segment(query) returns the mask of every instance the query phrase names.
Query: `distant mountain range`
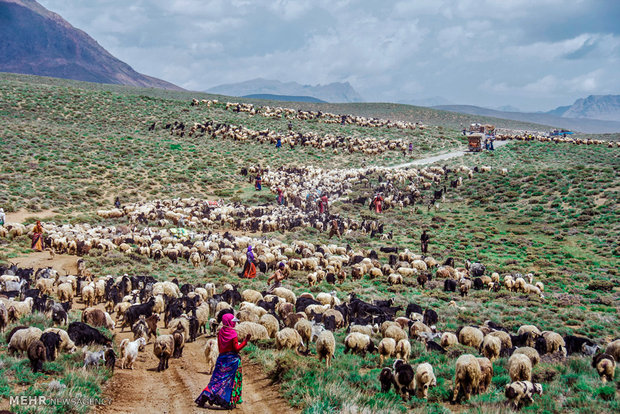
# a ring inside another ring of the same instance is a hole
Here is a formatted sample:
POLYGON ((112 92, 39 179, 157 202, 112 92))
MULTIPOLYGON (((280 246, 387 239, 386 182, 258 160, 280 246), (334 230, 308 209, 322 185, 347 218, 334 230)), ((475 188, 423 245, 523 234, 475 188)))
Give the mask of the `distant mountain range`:
POLYGON ((271 80, 258 78, 238 83, 224 84, 210 88, 205 92, 216 94, 243 97, 250 95, 272 95, 306 97, 310 97, 327 102, 334 103, 339 103, 362 102, 362 98, 348 82, 341 83, 337 82, 324 85, 302 85, 296 82, 282 82, 275 80, 271 80))
POLYGON ((298 102, 321 103, 325 103, 327 102, 310 96, 296 96, 284 95, 262 94, 252 94, 250 95, 243 96, 243 98, 259 99, 268 100, 280 101, 293 102, 298 102))
POLYGON ((431 108, 473 115, 492 117, 545 125, 577 131, 585 133, 609 133, 620 132, 620 122, 614 121, 607 121, 595 119, 581 118, 570 118, 548 113, 533 113, 500 111, 476 106, 466 105, 438 105, 431 108))
POLYGON ((555 115, 567 118, 584 118, 611 121, 616 121, 620 122, 620 95, 591 95, 586 98, 577 99, 571 106, 561 106, 547 113, 555 115))
POLYGON ((0 71, 54 77, 100 83, 118 84, 142 87, 150 87, 177 90, 184 89, 165 81, 138 73, 127 64, 114 57, 86 33, 74 27, 60 16, 48 10, 34 0, 0 0, 0 71))

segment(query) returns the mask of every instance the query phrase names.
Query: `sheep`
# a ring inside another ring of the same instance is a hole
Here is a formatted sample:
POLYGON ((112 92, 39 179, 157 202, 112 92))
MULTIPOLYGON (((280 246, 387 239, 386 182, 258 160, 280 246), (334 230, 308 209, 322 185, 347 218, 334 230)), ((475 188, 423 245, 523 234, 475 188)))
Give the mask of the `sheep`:
POLYGON ((392 338, 386 337, 381 340, 378 346, 378 351, 380 355, 380 366, 382 366, 385 358, 391 358, 395 354, 396 346, 396 341, 392 338))
POLYGON ((423 399, 428 399, 428 389, 433 386, 437 385, 436 379, 431 364, 427 363, 422 363, 417 366, 415 375, 414 380, 414 388, 416 391, 416 397, 423 399))
POLYGON ((173 355, 175 347, 175 340, 173 335, 161 335, 156 338, 154 343, 153 350, 154 355, 159 359, 159 363, 157 369, 157 373, 168 368, 168 362, 169 358, 173 355))
POLYGON ((620 339, 616 339, 616 340, 610 343, 606 348, 605 353, 613 356, 616 361, 620 361, 620 339))
POLYGON ((184 331, 180 325, 172 334, 174 342, 174 345, 173 358, 181 358, 185 343, 185 338, 184 331))
POLYGON ((515 409, 519 409, 525 403, 532 403, 534 394, 542 395, 543 391, 542 385, 538 383, 533 383, 529 381, 517 381, 519 382, 514 382, 505 386, 505 395, 511 404, 512 402, 515 409))
POLYGON ((481 394, 486 392, 492 380, 493 374, 493 366, 491 361, 487 358, 478 357, 477 359, 479 363, 481 371, 481 376, 476 394, 481 394))
POLYGON ((479 348, 483 341, 484 335, 480 329, 474 327, 464 326, 458 333, 458 338, 460 343, 466 346, 469 346, 474 348, 479 349, 479 348))
POLYGON ((166 281, 164 282, 158 282, 153 284, 153 290, 152 292, 153 296, 161 295, 165 294, 169 297, 179 298, 182 297, 182 293, 180 291, 179 286, 172 282, 166 281))
MULTIPOLYGON (((300 334, 294 329, 289 328, 285 328, 280 331, 276 333, 276 347, 280 350, 285 348, 297 350, 301 346, 305 346, 302 338, 300 334)), ((260 324, 259 326, 264 329, 260 324)))
POLYGON ((531 381, 532 364, 530 360, 526 355, 518 353, 513 353, 508 362, 508 369, 510 377, 512 382, 519 381, 531 381))
POLYGON ((258 323, 265 327, 268 333, 269 338, 275 338, 275 335, 279 329, 279 323, 277 319, 273 315, 269 314, 264 314, 266 315, 261 316, 258 323))
POLYGON ((206 340, 204 349, 204 353, 206 361, 207 372, 209 375, 212 374, 214 368, 219 354, 217 340, 213 338, 206 340))
POLYGON ((74 343, 70 338, 68 334, 65 330, 58 328, 48 328, 43 331, 44 334, 50 332, 58 334, 60 336, 61 342, 60 340, 59 350, 64 351, 70 353, 74 353, 77 349, 74 343))
POLYGON ((415 373, 412 366, 397 358, 393 365, 393 383, 396 390, 401 396, 404 401, 408 400, 410 394, 415 392, 415 385, 414 381, 415 377, 415 373))
POLYGON ((411 339, 416 338, 421 339, 419 338, 425 337, 426 334, 432 334, 433 332, 431 328, 427 326, 423 323, 419 321, 415 321, 411 326, 409 330, 410 337, 413 338, 411 339))
POLYGON ((237 331, 239 338, 245 338, 249 333, 252 341, 259 340, 265 340, 270 338, 267 330, 264 326, 257 323, 251 322, 241 322, 235 325, 235 330, 237 331))
POLYGON ((496 360, 499 356, 501 349, 501 341, 498 337, 487 335, 484 339, 480 346, 480 350, 481 354, 487 358, 492 362, 496 360))
POLYGON ((7 313, 10 319, 17 320, 24 316, 31 314, 33 306, 34 301, 32 297, 26 297, 23 302, 10 300, 7 304, 7 313))
POLYGON ((244 302, 249 302, 255 304, 257 304, 259 301, 263 300, 263 295, 259 292, 255 290, 249 289, 245 289, 241 294, 241 296, 244 302))
POLYGON ((57 291, 59 298, 60 302, 71 302, 73 299, 73 285, 70 283, 62 283, 57 287, 57 291))
POLYGON ((39 289, 41 295, 50 295, 53 293, 54 279, 46 278, 40 278, 36 281, 35 285, 35 289, 39 289))
POLYGON ((45 332, 41 334, 40 340, 44 345, 46 349, 46 358, 48 361, 52 361, 56 360, 58 348, 60 347, 61 339, 59 334, 51 332, 45 332))
POLYGON ((335 341, 332 331, 325 330, 318 336, 316 344, 316 350, 319 361, 326 360, 326 367, 330 368, 331 364, 331 360, 334 356, 335 352, 335 341))
POLYGON ((381 370, 379 377, 379 379, 381 386, 381 392, 384 393, 390 392, 389 391, 394 381, 394 376, 392 368, 386 367, 381 370))
POLYGON ((369 325, 356 325, 352 324, 349 328, 349 332, 352 333, 360 333, 368 336, 372 336, 373 332, 373 327, 369 325))
POLYGON ((94 342, 103 345, 110 345, 112 341, 106 337, 99 331, 89 325, 82 322, 73 322, 69 324, 67 332, 70 338, 74 341, 76 345, 84 345, 89 344, 94 342))
POLYGON ((344 353, 352 352, 358 354, 365 356, 366 352, 374 352, 376 348, 373 342, 370 338, 370 336, 357 332, 351 332, 346 336, 344 341, 345 347, 344 353))
POLYGON ((515 354, 521 354, 525 355, 529 358, 532 365, 532 368, 537 365, 540 360, 540 356, 537 350, 531 347, 519 347, 512 353, 515 354))
POLYGON ((85 303, 87 307, 89 307, 94 306, 95 302, 95 287, 89 284, 83 287, 81 293, 83 303, 85 303))
POLYGON ((5 331, 8 324, 9 324, 9 320, 8 311, 4 303, 0 301, 0 332, 4 332, 5 331))
POLYGON ((296 303, 296 296, 291 290, 281 287, 279 287, 274 289, 273 294, 284 299, 289 303, 294 304, 296 303))
POLYGON ((403 276, 399 274, 391 273, 387 278, 387 283, 390 285, 402 284, 403 282, 403 276))
POLYGON ((510 336, 507 332, 501 331, 492 331, 494 332, 490 332, 487 336, 491 336, 499 338, 501 343, 501 349, 507 349, 512 347, 512 341, 510 336))
POLYGON ((186 338, 190 338, 190 324, 189 317, 184 314, 179 317, 175 318, 169 322, 168 327, 171 333, 178 329, 182 329, 186 338))
POLYGON ((83 311, 82 316, 82 321, 90 325, 95 327, 104 326, 110 330, 115 330, 115 324, 109 314, 99 309, 88 308, 83 311))
POLYGON ((459 344, 457 336, 453 333, 449 332, 444 332, 441 337, 440 344, 443 348, 446 348, 455 345, 459 344))
POLYGON ((309 321, 305 319, 301 319, 294 325, 294 329, 298 332, 302 339, 302 343, 305 342, 306 352, 308 349, 309 344, 312 334, 312 330, 313 324, 309 321))
POLYGON ((10 338, 8 345, 8 352, 12 355, 16 352, 22 353, 27 351, 31 343, 36 340, 39 340, 43 332, 39 328, 32 327, 16 330, 10 338))
POLYGON ((43 364, 46 360, 46 349, 43 343, 38 339, 34 339, 29 345, 27 349, 27 354, 30 361, 31 367, 34 373, 42 371, 43 367, 43 364))
POLYGON ((400 339, 396 345, 395 356, 396 358, 401 359, 406 362, 408 361, 410 353, 411 353, 411 344, 408 339, 400 339))
POLYGON ((602 382, 605 383, 609 380, 609 381, 613 381, 615 372, 616 364, 615 358, 611 355, 607 353, 601 353, 593 356, 592 366, 597 372, 601 378, 602 382))
POLYGON ((555 332, 549 331, 543 331, 540 337, 537 338, 535 344, 535 349, 541 354, 554 353, 560 351, 565 356, 567 355, 565 342, 562 336, 555 332))
POLYGON ((395 340, 395 341, 399 341, 403 339, 408 339, 407 333, 402 329, 398 326, 388 326, 384 333, 384 337, 391 338, 395 340))
POLYGON ((323 292, 319 293, 316 297, 316 300, 322 304, 323 305, 335 306, 337 304, 335 303, 337 299, 334 291, 329 293, 323 292))
POLYGON ((131 330, 133 334, 133 340, 135 340, 139 338, 144 338, 146 341, 149 337, 149 330, 148 326, 144 317, 144 315, 141 315, 138 321, 132 326, 131 330))
POLYGON ((133 370, 134 363, 137 357, 139 350, 143 349, 146 344, 146 340, 142 337, 141 337, 131 342, 126 338, 121 341, 120 346, 120 351, 122 359, 121 362, 121 369, 129 368, 133 370))
POLYGON ((472 393, 478 390, 482 374, 479 362, 476 357, 470 354, 464 354, 459 357, 456 362, 453 396, 451 401, 454 403, 461 392, 464 396, 465 400, 469 399, 472 393))

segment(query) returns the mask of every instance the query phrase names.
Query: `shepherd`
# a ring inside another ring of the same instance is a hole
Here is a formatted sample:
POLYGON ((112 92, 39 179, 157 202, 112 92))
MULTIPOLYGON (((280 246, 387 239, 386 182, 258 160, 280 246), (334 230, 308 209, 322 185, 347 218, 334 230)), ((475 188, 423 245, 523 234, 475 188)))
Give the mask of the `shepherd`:
POLYGON ((278 148, 281 148, 282 146, 281 138, 279 137, 278 137, 276 142, 276 146, 274 147, 278 148))
POLYGON ((335 235, 340 239, 341 239, 341 234, 338 221, 335 219, 334 218, 331 222, 331 226, 329 235, 328 239, 332 239, 330 238, 335 235))
POLYGON ((218 333, 218 345, 219 355, 216 361, 215 367, 209 383, 199 396, 195 401, 199 407, 204 408, 207 402, 211 405, 216 405, 225 409, 233 409, 237 405, 242 403, 242 368, 241 359, 239 353, 247 344, 251 337, 250 333, 246 336, 242 343, 238 343, 238 334, 234 328, 238 319, 229 313, 222 316, 222 327, 218 333))
POLYGON ((38 219, 33 229, 33 232, 31 248, 36 250, 39 251, 43 251, 43 228, 40 221, 38 219))
POLYGON ((382 208, 383 198, 381 194, 380 193, 376 195, 371 203, 371 207, 374 207, 375 212, 378 213, 382 213, 382 208))
POLYGON ((254 261, 255 260, 251 245, 249 245, 246 254, 246 260, 242 274, 242 277, 252 279, 256 277, 256 267, 254 261))
POLYGON ((278 269, 268 278, 267 283, 269 284, 274 279, 274 283, 268 287, 267 292, 271 293, 277 288, 281 286, 281 282, 288 276, 288 272, 284 263, 280 262, 278 265, 278 269))
POLYGON ((256 177, 255 182, 255 190, 257 191, 261 191, 262 189, 262 180, 260 172, 259 172, 256 177))
POLYGON ((2 209, 4 208, 0 208, 0 226, 3 226, 5 223, 5 219, 6 219, 4 210, 2 209))
POLYGON ((426 232, 426 230, 424 230, 420 238, 421 244, 421 249, 423 254, 426 254, 428 249, 428 244, 430 237, 426 232))
POLYGON ((279 205, 283 205, 284 203, 284 198, 283 191, 281 188, 277 188, 277 193, 278 193, 277 197, 277 201, 279 205))
POLYGON ((327 211, 328 211, 328 199, 327 194, 324 193, 320 198, 319 205, 319 211, 321 214, 327 211))

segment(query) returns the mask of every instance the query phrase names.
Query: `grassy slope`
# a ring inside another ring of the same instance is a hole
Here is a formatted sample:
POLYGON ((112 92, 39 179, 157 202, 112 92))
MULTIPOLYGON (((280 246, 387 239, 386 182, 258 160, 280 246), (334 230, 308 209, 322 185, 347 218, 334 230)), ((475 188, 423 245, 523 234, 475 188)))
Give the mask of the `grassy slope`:
MULTIPOLYGON (((341 297, 354 290, 366 299, 393 296, 401 304, 414 300, 424 306, 433 306, 440 314, 439 330, 453 329, 464 323, 482 324, 488 318, 512 328, 525 323, 536 323, 540 328, 612 339, 618 336, 618 268, 620 229, 617 206, 620 184, 618 150, 599 146, 577 146, 518 142, 504 147, 492 154, 480 154, 446 162, 452 165, 484 165, 509 169, 508 176, 478 174, 457 190, 452 190, 438 212, 424 208, 386 211, 382 219, 394 234, 394 244, 416 250, 421 227, 431 228, 431 253, 438 258, 454 256, 459 262, 466 258, 482 260, 490 271, 526 273, 533 270, 547 288, 547 300, 502 292, 495 296, 484 291, 473 291, 465 301, 443 292, 435 280, 426 291, 412 285, 390 288, 381 280, 348 281, 339 288, 341 297), (453 298, 467 310, 460 312, 446 305, 453 298)), ((80 214, 79 220, 99 220, 91 214, 97 207, 111 205, 110 197, 119 193, 126 201, 179 196, 222 197, 252 202, 250 186, 234 173, 242 166, 258 162, 274 166, 295 162, 330 167, 359 165, 366 159, 358 154, 333 156, 304 149, 275 153, 272 146, 171 137, 162 129, 149 134, 146 127, 154 121, 196 121, 210 118, 258 129, 286 130, 286 122, 215 110, 188 108, 188 95, 53 80, 5 75, 0 83, 1 142, 6 154, 1 165, 0 203, 11 208, 56 208, 60 214, 80 214)), ((325 371, 318 361, 272 350, 269 344, 252 345, 250 355, 266 365, 292 402, 310 412, 361 407, 375 411, 405 410, 394 394, 378 394, 378 355, 364 359, 343 355, 339 345, 333 370, 325 371)), ((529 408, 535 412, 581 411, 610 412, 620 408, 613 399, 614 385, 603 387, 586 358, 573 358, 566 364, 540 364, 534 371, 545 383, 545 395, 529 408)), ((154 262, 141 257, 96 253, 86 259, 96 274, 152 274, 160 278, 176 276, 191 281, 240 282, 220 266, 194 270, 184 263, 154 262)), ((431 391, 429 405, 415 400, 407 405, 423 412, 441 412, 447 407, 443 400, 449 395, 457 352, 445 356, 427 353, 415 343, 412 362, 431 361, 438 378, 438 386, 431 391)), ((450 129, 451 121, 438 119, 436 127, 417 137, 402 131, 345 128, 345 134, 384 134, 421 143, 419 151, 437 151, 459 143, 458 131, 450 129)), ((474 412, 498 410, 503 397, 502 387, 508 380, 503 359, 495 362, 495 374, 490 391, 464 407, 474 412)), ((326 235, 306 228, 294 234, 273 234, 284 240, 301 239, 326 243, 326 235)), ((297 122, 294 129, 334 133, 340 126, 297 122)), ((375 248, 383 244, 360 234, 345 240, 354 247, 375 248)), ((10 243, 0 259, 28 250, 25 236, 10 243)), ((350 205, 334 204, 334 210, 356 217, 368 213, 350 205)), ((386 165, 404 160, 396 153, 366 162, 386 165)), ((299 291, 306 290, 305 274, 299 271, 289 283, 299 291)), ((264 288, 264 276, 244 283, 242 287, 264 288)), ((314 292, 332 290, 330 284, 309 289, 314 292)), ((358 188, 355 192, 368 195, 368 189, 358 188)), ((334 112, 350 112, 339 105, 334 112)), ((5 386, 16 386, 11 379, 5 386)))

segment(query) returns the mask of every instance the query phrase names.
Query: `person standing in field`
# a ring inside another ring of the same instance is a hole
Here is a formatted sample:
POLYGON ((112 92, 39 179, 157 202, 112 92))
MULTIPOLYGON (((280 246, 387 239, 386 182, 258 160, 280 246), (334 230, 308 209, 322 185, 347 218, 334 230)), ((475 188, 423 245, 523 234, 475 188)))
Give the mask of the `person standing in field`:
POLYGON ((282 282, 288 275, 288 271, 286 271, 286 267, 284 263, 280 262, 276 271, 268 278, 267 283, 269 284, 273 279, 274 283, 268 287, 267 292, 272 293, 276 288, 280 287, 282 282))
POLYGON ((259 172, 256 177, 255 182, 255 190, 257 191, 261 191, 262 189, 262 178, 260 172, 259 172))
POLYGON ((423 254, 426 254, 428 250, 428 243, 430 239, 430 237, 426 232, 426 230, 424 230, 420 238, 421 244, 421 249, 423 254))
POLYGON ((255 259, 251 245, 249 245, 247 249, 246 256, 246 260, 242 274, 242 277, 252 279, 256 277, 256 272, 255 259))
POLYGON ((0 226, 3 226, 5 222, 6 218, 5 213, 3 209, 4 208, 0 208, 0 226))
POLYGON ((44 248, 43 243, 43 228, 40 221, 38 219, 33 229, 33 232, 31 248, 36 250, 39 251, 43 251, 44 248))
POLYGON ((204 408, 208 402, 211 405, 216 405, 225 409, 232 409, 243 402, 241 397, 242 393, 242 368, 241 359, 239 353, 247 344, 252 337, 248 333, 242 343, 238 343, 238 335, 235 326, 239 320, 232 314, 228 313, 222 316, 222 327, 218 332, 218 346, 219 354, 209 383, 194 402, 200 407, 204 408))

